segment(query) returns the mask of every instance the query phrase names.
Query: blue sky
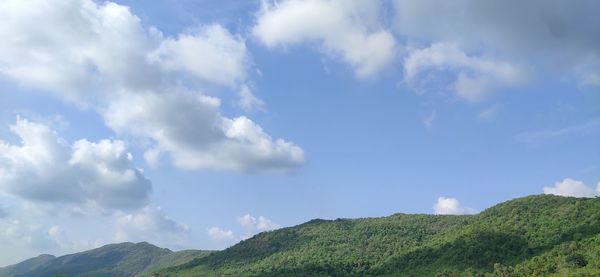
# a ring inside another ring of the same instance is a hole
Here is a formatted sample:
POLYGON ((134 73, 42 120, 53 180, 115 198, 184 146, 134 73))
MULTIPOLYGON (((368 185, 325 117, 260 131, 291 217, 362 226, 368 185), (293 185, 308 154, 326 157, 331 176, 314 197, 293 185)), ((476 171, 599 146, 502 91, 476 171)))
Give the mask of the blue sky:
POLYGON ((168 248, 222 249, 258 232, 295 225, 314 218, 375 217, 399 213, 473 214, 497 203, 525 195, 547 193, 590 198, 600 194, 600 20, 592 12, 600 8, 595 1, 578 1, 569 5, 545 1, 486 3, 474 1, 370 1, 304 0, 260 1, 116 1, 67 0, 22 2, 9 0, 0 4, 0 16, 6 20, 0 32, 0 71, 0 246, 13 250, 0 255, 0 266, 43 253, 64 254, 114 242, 144 240, 168 248))

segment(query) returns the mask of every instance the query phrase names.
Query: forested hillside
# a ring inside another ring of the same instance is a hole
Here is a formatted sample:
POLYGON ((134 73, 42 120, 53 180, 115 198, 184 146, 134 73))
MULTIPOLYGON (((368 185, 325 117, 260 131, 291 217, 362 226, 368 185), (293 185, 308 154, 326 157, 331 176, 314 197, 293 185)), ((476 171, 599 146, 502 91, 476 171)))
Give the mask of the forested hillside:
POLYGON ((400 214, 379 218, 325 220, 316 219, 297 226, 261 233, 222 251, 207 251, 191 250, 175 252, 146 243, 126 243, 109 245, 89 251, 58 257, 43 255, 0 269, 0 276, 158 276, 162 277, 171 276, 600 276, 600 198, 580 198, 541 195, 515 199, 495 206, 475 215, 450 215, 400 214))
POLYGON ((573 198, 548 195, 541 195, 517 199, 497 205, 476 215, 414 215, 398 214, 387 217, 362 219, 314 220, 297 226, 259 234, 234 246, 179 266, 160 270, 154 273, 159 276, 355 276, 373 275, 386 276, 506 276, 556 275, 561 276, 600 276, 600 199, 573 198))
POLYGON ((197 257, 201 257, 209 253, 209 251, 191 250, 176 252, 146 243, 122 243, 106 245, 99 248, 74 254, 57 257, 49 255, 42 255, 8 267, 0 268, 0 277, 39 277, 72 276, 102 277, 117 276, 140 276, 148 272, 165 267, 174 266, 185 263, 197 257))

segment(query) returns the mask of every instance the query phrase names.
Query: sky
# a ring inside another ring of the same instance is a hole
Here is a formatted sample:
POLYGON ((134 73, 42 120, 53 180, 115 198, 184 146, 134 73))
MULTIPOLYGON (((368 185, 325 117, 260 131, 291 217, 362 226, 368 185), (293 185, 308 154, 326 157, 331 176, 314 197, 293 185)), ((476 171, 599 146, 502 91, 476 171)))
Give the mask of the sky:
POLYGON ((108 243, 145 241, 172 249, 223 249, 262 231, 293 226, 315 218, 327 219, 388 216, 395 213, 472 214, 512 198, 541 193, 590 198, 600 195, 600 17, 596 16, 600 2, 591 0, 562 1, 390 0, 269 0, 259 1, 123 0, 103 1, 81 0, 8 0, 0 2, 0 231, 0 267, 44 253, 58 255, 91 249, 108 243))

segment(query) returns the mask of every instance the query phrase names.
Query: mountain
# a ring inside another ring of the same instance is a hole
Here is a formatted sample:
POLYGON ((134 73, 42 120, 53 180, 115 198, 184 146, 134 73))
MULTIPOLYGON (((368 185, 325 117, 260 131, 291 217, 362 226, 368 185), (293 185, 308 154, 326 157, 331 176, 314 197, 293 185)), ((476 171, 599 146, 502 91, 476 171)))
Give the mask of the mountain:
POLYGON ((213 251, 199 250, 185 250, 181 251, 175 252, 163 256, 150 265, 147 269, 141 273, 147 273, 156 271, 160 269, 165 268, 177 266, 191 261, 197 258, 205 256, 211 253, 213 251))
POLYGON ((600 276, 600 199, 563 197, 550 195, 539 195, 516 199, 492 207, 476 215, 415 215, 399 214, 380 218, 323 220, 313 220, 297 226, 259 234, 222 251, 216 252, 181 265, 157 270, 152 276, 398 276, 600 276))
POLYGON ((192 250, 175 252, 145 243, 126 243, 109 245, 89 251, 58 257, 43 255, 0 270, 0 276, 155 276, 159 277, 178 276, 505 276, 600 276, 600 198, 577 198, 548 195, 539 195, 515 199, 499 204, 476 215, 446 215, 400 214, 379 218, 325 220, 316 219, 297 226, 261 233, 222 251, 213 252, 192 250))
POLYGON ((111 244, 95 249, 79 253, 57 257, 49 255, 43 255, 0 269, 0 276, 18 277, 23 276, 32 277, 75 276, 97 277, 106 276, 140 276, 145 273, 165 267, 180 265, 198 257, 201 257, 209 253, 208 251, 190 250, 175 252, 143 242, 141 243, 129 243, 111 244))
POLYGON ((18 264, 1 268, 0 269, 0 276, 17 276, 26 274, 28 272, 32 271, 56 258, 55 256, 44 254, 46 255, 41 255, 37 257, 26 260, 18 264))

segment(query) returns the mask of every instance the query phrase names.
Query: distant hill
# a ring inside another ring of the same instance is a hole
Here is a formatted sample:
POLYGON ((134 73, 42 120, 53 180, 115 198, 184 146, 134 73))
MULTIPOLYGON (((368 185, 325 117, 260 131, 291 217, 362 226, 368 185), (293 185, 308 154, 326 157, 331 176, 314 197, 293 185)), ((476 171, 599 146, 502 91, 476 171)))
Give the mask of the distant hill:
POLYGON ((226 249, 178 266, 159 270, 154 276, 600 276, 600 198, 590 199, 540 195, 516 199, 494 206, 477 215, 416 215, 398 214, 381 218, 324 220, 313 220, 297 226, 259 234, 226 249))
POLYGON ((201 257, 209 253, 208 251, 190 250, 175 252, 143 242, 141 243, 129 243, 111 244, 95 249, 79 253, 57 257, 49 255, 43 255, 0 269, 0 276, 22 277, 84 276, 88 277, 115 276, 140 276, 147 272, 165 267, 174 266, 190 261, 194 258, 201 257))
POLYGON ((32 271, 56 258, 55 256, 49 255, 40 255, 40 256, 26 260, 17 264, 5 267, 0 269, 0 276, 20 276, 32 271))
POLYGON ((448 215, 400 214, 379 218, 325 220, 316 219, 297 226, 261 233, 222 251, 188 251, 174 252, 145 243, 134 244, 128 243, 109 245, 93 250, 60 257, 43 255, 0 270, 0 276, 55 276, 61 274, 67 276, 227 276, 504 276, 600 276, 600 198, 577 198, 546 195, 539 195, 515 199, 499 204, 476 215, 448 215))

